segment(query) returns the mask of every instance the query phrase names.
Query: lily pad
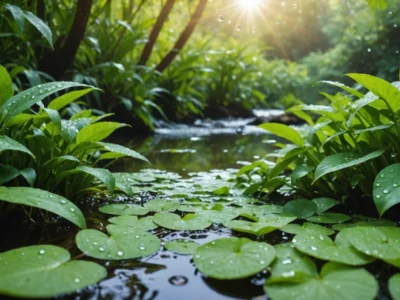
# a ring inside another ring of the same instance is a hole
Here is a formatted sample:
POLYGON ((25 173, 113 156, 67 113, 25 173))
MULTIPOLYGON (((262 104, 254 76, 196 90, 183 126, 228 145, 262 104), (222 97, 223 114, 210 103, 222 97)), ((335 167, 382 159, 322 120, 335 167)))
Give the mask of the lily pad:
POLYGON ((331 235, 335 232, 334 231, 330 229, 323 226, 312 223, 306 222, 302 224, 304 225, 294 224, 289 224, 279 230, 292 234, 304 234, 327 235, 327 236, 331 235))
POLYGON ((297 250, 316 258, 354 266, 364 265, 373 261, 374 259, 356 250, 348 240, 346 236, 341 231, 337 236, 334 243, 328 236, 311 234, 299 234, 292 240, 297 250))
POLYGON ((269 298, 276 300, 285 300, 289 299, 304 300, 332 300, 355 299, 372 300, 377 296, 378 290, 378 284, 375 278, 364 269, 356 269, 331 263, 327 263, 323 268, 319 277, 315 277, 300 283, 293 282, 271 283, 266 282, 265 290, 269 298))
POLYGON ((250 219, 254 219, 254 217, 259 218, 263 216, 272 214, 276 213, 278 214, 282 212, 283 208, 282 206, 274 205, 247 205, 240 209, 240 215, 246 217, 250 219))
POLYGON ((356 222, 340 224, 335 224, 331 227, 335 230, 338 231, 344 230, 342 229, 349 228, 363 226, 368 226, 372 227, 372 226, 376 227, 385 226, 394 226, 398 225, 394 222, 389 220, 384 219, 380 219, 368 218, 367 219, 358 221, 356 222))
POLYGON ((283 208, 283 212, 292 214, 298 218, 305 219, 314 215, 317 211, 317 205, 313 202, 309 200, 305 199, 296 199, 298 200, 293 200, 287 203, 283 208))
POLYGON ((347 221, 351 219, 351 217, 343 214, 337 213, 323 213, 323 214, 316 216, 314 216, 307 218, 307 221, 315 223, 326 224, 333 224, 342 223, 347 221))
POLYGON ((294 248, 294 246, 292 243, 280 244, 282 245, 275 246, 276 254, 276 258, 271 266, 271 275, 268 280, 268 283, 283 282, 302 282, 310 278, 316 277, 318 273, 315 265, 309 257, 303 254, 294 248))
POLYGON ((210 222, 217 224, 223 223, 231 220, 234 219, 240 215, 240 211, 238 209, 230 207, 225 207, 219 204, 212 206, 212 208, 210 209, 203 209, 197 212, 197 215, 202 218, 210 222))
POLYGON ((392 296, 393 300, 400 300, 400 273, 393 275, 389 280, 388 286, 389 288, 390 295, 392 296))
POLYGON ((76 242, 79 249, 87 255, 98 259, 109 260, 117 260, 137 258, 151 255, 160 249, 161 242, 155 235, 142 231, 138 231, 134 234, 121 234, 108 236, 102 232, 91 229, 79 231, 76 237, 76 242))
POLYGON ((400 228, 396 227, 356 227, 342 230, 341 233, 345 234, 350 243, 359 251, 367 255, 369 255, 385 261, 394 265, 400 267, 400 228))
POLYGON ((171 213, 156 213, 153 219, 153 222, 162 227, 173 230, 202 230, 209 227, 212 223, 195 214, 188 214, 184 217, 182 219, 179 215, 171 213))
POLYGON ((316 198, 312 200, 317 206, 317 214, 319 215, 333 207, 339 204, 339 201, 336 200, 331 198, 327 198, 323 197, 325 198, 316 198))
POLYGON ((36 245, 10 250, 6 252, 0 253, 0 294, 14 297, 35 298, 48 298, 67 293, 73 292, 77 290, 96 283, 107 276, 105 268, 95 263, 87 261, 70 261, 70 255, 68 251, 60 247, 49 245, 36 245))
POLYGON ((200 245, 197 243, 188 239, 178 239, 169 241, 165 244, 165 248, 170 251, 180 254, 193 254, 195 251, 200 245))
POLYGON ((400 202, 400 164, 399 163, 388 166, 384 169, 377 175, 375 179, 373 191, 374 201, 380 216, 389 209, 400 202))
POLYGON ((176 200, 175 200, 174 200, 154 199, 146 203, 144 206, 146 208, 153 212, 172 212, 176 210, 180 205, 178 201, 176 200))
POLYGON ((261 236, 281 228, 285 226, 296 219, 295 217, 285 217, 277 215, 270 215, 256 222, 247 221, 241 220, 234 220, 223 223, 224 226, 232 229, 236 231, 248 233, 258 236, 261 236))
POLYGON ((106 214, 117 215, 145 215, 151 211, 147 208, 136 204, 109 204, 111 205, 106 205, 99 208, 99 212, 100 211, 106 214))
POLYGON ((152 220, 152 217, 145 217, 140 219, 136 216, 120 216, 114 217, 109 219, 108 221, 114 224, 107 225, 107 231, 112 235, 134 233, 138 231, 147 231, 152 230, 158 227, 152 220))
POLYGON ((228 280, 244 278, 251 276, 265 269, 273 260, 275 256, 275 249, 270 245, 266 243, 252 241, 246 238, 239 238, 234 237, 218 239, 198 247, 195 252, 194 259, 195 266, 204 274, 212 278, 228 280))

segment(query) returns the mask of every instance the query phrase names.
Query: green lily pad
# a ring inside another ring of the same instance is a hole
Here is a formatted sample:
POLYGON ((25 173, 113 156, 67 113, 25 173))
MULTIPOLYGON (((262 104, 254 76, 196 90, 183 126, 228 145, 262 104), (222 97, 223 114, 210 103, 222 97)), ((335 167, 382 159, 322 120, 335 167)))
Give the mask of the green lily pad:
POLYGON ((152 220, 152 217, 145 217, 140 219, 136 216, 120 216, 114 217, 109 219, 108 221, 114 224, 107 225, 107 231, 112 235, 134 233, 138 231, 147 231, 152 230, 158 227, 152 220))
POLYGON ((296 219, 295 217, 285 217, 277 215, 270 215, 256 222, 245 221, 241 220, 234 220, 223 223, 224 226, 232 229, 236 231, 248 233, 258 236, 261 236, 281 228, 285 226, 296 219))
POLYGON ((341 233, 345 234, 350 243, 359 251, 363 253, 385 261, 394 265, 400 267, 400 228, 396 227, 355 227, 342 230, 341 233))
POLYGON ((278 214, 282 212, 283 208, 282 206, 274 205, 247 205, 240 209, 240 215, 248 218, 251 219, 259 218, 263 216, 272 214, 276 213, 278 214))
POLYGON ((173 230, 202 230, 209 227, 212 223, 195 214, 188 214, 184 217, 182 219, 179 215, 171 213, 156 213, 153 219, 153 222, 162 227, 173 230))
POLYGON ((210 222, 217 224, 223 223, 231 220, 234 219, 240 215, 240 211, 237 209, 230 207, 225 207, 219 204, 216 205, 215 205, 210 209, 203 209, 198 211, 197 214, 200 217, 210 222))
POLYGON ((36 245, 10 250, 6 252, 0 253, 0 294, 14 297, 35 298, 48 298, 67 293, 73 292, 77 290, 96 283, 106 277, 107 272, 104 267, 92 262, 86 261, 70 261, 70 255, 68 251, 60 247, 49 245, 36 245))
POLYGON ((311 201, 314 202, 317 206, 317 214, 319 215, 333 207, 339 204, 339 201, 336 200, 331 198, 316 198, 311 201))
POLYGON ((194 259, 195 266, 204 274, 212 278, 228 280, 244 278, 251 276, 265 269, 273 260, 275 256, 275 249, 270 245, 266 243, 256 242, 250 240, 246 238, 239 238, 234 237, 230 238, 223 238, 212 241, 197 248, 195 252, 194 259))
POLYGON ((315 223, 326 224, 333 224, 342 223, 347 221, 351 219, 351 217, 343 214, 337 213, 323 213, 323 214, 316 216, 314 216, 307 218, 307 221, 315 223))
POLYGON ((388 286, 389 288, 390 295, 392 296, 393 300, 400 300, 400 273, 393 275, 389 280, 388 286))
POLYGON ((220 196, 225 195, 229 195, 230 189, 228 186, 223 186, 223 187, 216 189, 212 191, 213 193, 220 196))
POLYGON ((99 211, 106 214, 117 215, 145 215, 150 212, 149 208, 134 204, 109 204, 111 205, 106 205, 99 208, 99 211))
POLYGON ((178 239, 169 241, 165 244, 165 248, 170 251, 180 254, 193 254, 195 251, 200 245, 197 243, 188 239, 178 239))
POLYGON ((109 260, 117 260, 137 258, 151 255, 160 249, 161 242, 155 235, 142 231, 138 231, 134 234, 125 234, 108 236, 102 232, 91 229, 79 231, 76 237, 76 242, 79 249, 87 255, 98 259, 109 260))
POLYGON ((176 210, 180 205, 178 201, 176 200, 167 200, 159 199, 155 199, 146 203, 144 206, 146 208, 153 212, 172 212, 176 210))
POLYGON ((276 258, 271 266, 271 275, 268 280, 268 283, 283 282, 302 282, 310 278, 316 277, 318 273, 315 265, 309 257, 303 254, 295 249, 293 243, 280 244, 282 245, 275 246, 276 254, 276 258))
POLYGON ((330 229, 323 226, 319 225, 313 223, 305 222, 302 226, 298 224, 289 224, 279 230, 292 234, 312 234, 319 235, 319 234, 328 236, 333 234, 335 232, 334 231, 330 229))
POLYGON ((289 299, 304 300, 333 300, 354 299, 373 300, 377 296, 378 290, 378 284, 375 278, 364 269, 356 269, 331 263, 327 263, 323 268, 319 277, 315 277, 300 283, 294 282, 270 283, 266 282, 265 290, 269 298, 276 300, 285 300, 289 299))
POLYGON ((303 253, 319 259, 331 261, 343 264, 355 266, 364 265, 373 261, 375 259, 356 250, 348 240, 346 236, 341 231, 337 236, 334 243, 328 236, 311 234, 298 234, 293 240, 293 244, 295 245, 296 249, 303 253))
POLYGON ((398 225, 394 222, 389 220, 383 219, 379 219, 369 218, 367 219, 358 221, 353 223, 335 224, 331 227, 335 230, 338 231, 344 230, 342 229, 349 228, 363 226, 368 226, 372 227, 372 226, 376 227, 383 226, 394 226, 398 225))
POLYGON ((380 216, 389 209, 396 204, 400 203, 400 181, 399 177, 400 171, 400 164, 398 163, 396 164, 390 165, 384 169, 376 176, 374 184, 373 191, 374 201, 380 216))
POLYGON ((296 199, 298 200, 293 200, 284 205, 283 210, 283 212, 292 214, 298 218, 305 219, 314 215, 317 211, 317 205, 313 202, 309 200, 305 199, 296 199))

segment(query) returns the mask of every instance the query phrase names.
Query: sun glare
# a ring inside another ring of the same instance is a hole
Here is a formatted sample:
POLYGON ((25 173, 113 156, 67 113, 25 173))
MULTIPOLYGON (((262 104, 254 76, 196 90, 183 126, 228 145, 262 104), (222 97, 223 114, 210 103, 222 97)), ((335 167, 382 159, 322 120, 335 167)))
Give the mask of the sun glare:
POLYGON ((260 5, 262 0, 238 0, 240 6, 245 9, 249 10, 253 10, 257 9, 260 5))

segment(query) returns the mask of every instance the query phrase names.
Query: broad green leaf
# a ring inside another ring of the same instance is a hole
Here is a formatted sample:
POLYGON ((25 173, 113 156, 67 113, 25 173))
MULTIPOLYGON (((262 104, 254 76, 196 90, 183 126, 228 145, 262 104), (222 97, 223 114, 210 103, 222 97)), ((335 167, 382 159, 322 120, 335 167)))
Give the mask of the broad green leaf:
POLYGON ((369 160, 375 159, 384 153, 384 150, 378 150, 361 157, 354 153, 349 152, 345 153, 340 153, 329 156, 323 159, 316 169, 314 176, 314 183, 318 179, 330 173, 334 172, 351 167, 356 166, 369 160))
POLYGON ((329 198, 324 197, 322 198, 316 198, 312 200, 317 206, 317 214, 319 215, 323 213, 336 205, 340 204, 339 203, 339 201, 329 198))
POLYGON ((223 187, 213 190, 213 193, 220 196, 227 195, 229 195, 230 189, 228 186, 223 186, 223 187))
POLYGON ((378 293, 378 284, 375 278, 364 269, 358 268, 354 268, 328 263, 323 268, 320 275, 309 279, 300 283, 294 282, 270 283, 266 282, 265 290, 269 298, 276 300, 286 300, 290 299, 303 300, 334 300, 353 299, 374 300, 378 293))
POLYGON ((81 97, 95 89, 94 87, 91 87, 86 89, 75 91, 70 92, 63 95, 53 100, 49 103, 48 108, 51 109, 58 111, 65 107, 77 99, 81 97))
POLYGON ((240 215, 240 213, 239 209, 237 209, 229 207, 223 207, 219 209, 203 209, 198 211, 197 214, 200 217, 206 220, 215 224, 218 224, 226 222, 231 220, 234 219, 240 215))
POLYGON ((165 248, 170 251, 180 254, 194 254, 195 250, 200 246, 199 244, 191 240, 187 239, 174 239, 176 240, 172 240, 168 241, 165 245, 165 248))
POLYGON ((112 193, 114 192, 115 184, 115 179, 111 172, 106 169, 99 168, 95 168, 84 166, 79 166, 74 170, 77 170, 85 173, 91 175, 106 185, 107 189, 112 193))
POLYGON ((296 130, 288 126, 282 124, 274 123, 266 123, 259 126, 260 127, 278 136, 283 138, 300 147, 304 146, 304 140, 296 130))
POLYGON ((203 219, 199 216, 194 214, 188 214, 184 217, 182 219, 179 215, 171 213, 156 213, 153 218, 153 222, 162 227, 173 230, 202 230, 208 228, 212 223, 203 219))
POLYGON ((366 219, 359 220, 357 221, 353 219, 353 222, 349 223, 341 224, 334 224, 331 228, 337 231, 340 231, 347 228, 350 228, 362 226, 377 227, 384 226, 389 227, 387 226, 392 226, 396 227, 397 223, 389 220, 384 219, 364 218, 366 219))
POLYGON ((87 229, 79 232, 76 237, 76 243, 79 249, 86 254, 91 257, 104 260, 117 260, 130 259, 147 256, 151 255, 160 249, 161 242, 155 235, 142 231, 138 231, 134 234, 126 234, 106 236, 103 232, 92 229, 87 229))
POLYGON ((315 265, 310 258, 295 249, 293 243, 286 243, 276 246, 275 245, 276 258, 271 266, 271 275, 268 279, 268 284, 280 282, 302 282, 317 276, 317 269, 315 265))
POLYGON ((98 142, 97 144, 103 147, 110 152, 102 154, 100 158, 101 159, 113 159, 126 156, 137 159, 139 159, 144 161, 149 162, 145 157, 135 151, 120 145, 109 143, 98 142))
POLYGON ((388 166, 379 172, 375 179, 373 187, 373 193, 374 201, 378 211, 379 215, 381 216, 389 209, 400 202, 400 164, 398 163, 388 166))
POLYGON ((23 152, 28 154, 32 157, 35 158, 35 157, 32 152, 23 145, 16 141, 12 139, 7 136, 0 136, 0 152, 3 151, 11 151, 9 150, 23 152))
POLYGON ((284 205, 283 210, 284 213, 289 213, 297 217, 298 218, 305 219, 314 215, 317 211, 317 205, 313 202, 309 200, 305 199, 295 199, 297 200, 292 200, 284 205))
POLYGON ((80 144, 84 142, 98 142, 106 138, 116 130, 127 125, 116 122, 98 122, 100 123, 91 124, 87 126, 80 130, 76 137, 76 144, 80 144))
POLYGON ((20 175, 22 175, 31 187, 33 187, 37 176, 36 171, 32 168, 28 168, 30 167, 23 169, 19 171, 20 175))
POLYGON ((339 82, 327 81, 320 81, 320 83, 325 83, 334 86, 338 87, 355 96, 358 98, 362 98, 363 96, 363 94, 356 90, 357 89, 351 88, 339 82))
POLYGON ((31 12, 29 11, 24 11, 23 13, 25 17, 25 19, 29 21, 41 34, 48 42, 49 43, 51 47, 53 47, 52 34, 52 33, 49 27, 39 18, 31 12))
POLYGON ((247 205, 242 208, 240 208, 240 215, 251 219, 257 219, 267 215, 274 214, 278 214, 282 212, 283 208, 282 206, 274 205, 270 204, 272 205, 247 205))
POLYGON ((249 277, 265 269, 273 260, 275 256, 275 249, 269 244, 261 242, 255 242, 245 238, 240 238, 232 237, 218 239, 198 247, 195 252, 194 259, 195 266, 204 274, 211 278, 223 280, 229 280, 249 277))
POLYGON ((389 280, 388 286, 391 297, 392 295, 393 300, 400 300, 400 273, 393 275, 389 280))
POLYGON ((178 201, 176 200, 155 199, 154 199, 149 201, 143 206, 154 212, 172 212, 176 210, 177 210, 180 205, 178 201))
POLYGON ((93 262, 86 261, 70 260, 70 255, 67 250, 56 246, 48 245, 36 245, 10 250, 6 252, 0 253, 0 294, 13 297, 32 298, 50 298, 67 293, 71 293, 77 290, 96 283, 106 277, 107 273, 105 268, 93 262))
POLYGON ((20 32, 24 32, 25 26, 25 19, 24 14, 20 7, 7 3, 5 7, 7 9, 10 11, 19 28, 20 32))
POLYGON ((9 165, 6 165, 0 164, 0 185, 1 185, 12 180, 20 175, 19 170, 9 165))
POLYGON ((336 237, 334 242, 327 236, 319 234, 308 233, 304 233, 297 235, 293 239, 293 243, 297 250, 310 256, 323 260, 331 261, 343 264, 355 266, 368 264, 375 259, 356 250, 341 231, 336 237))
POLYGON ((106 226, 111 235, 116 235, 116 233, 121 233, 125 230, 130 232, 139 230, 146 231, 152 230, 158 227, 152 220, 152 217, 144 217, 140 219, 136 216, 120 216, 114 217, 109 219, 108 221, 114 224, 106 226))
POLYGON ((58 215, 68 220, 81 228, 86 228, 86 221, 80 209, 74 204, 63 197, 43 190, 26 187, 0 187, 0 200, 15 204, 25 205, 42 209, 58 215))
POLYGON ((244 166, 241 168, 240 169, 237 174, 237 177, 239 177, 244 174, 246 174, 254 170, 259 169, 264 170, 262 171, 267 172, 269 168, 269 167, 265 162, 261 161, 257 161, 249 165, 244 166))
POLYGON ((136 204, 109 204, 111 205, 106 205, 99 208, 100 211, 107 214, 116 215, 126 216, 129 215, 145 215, 151 211, 147 208, 136 204))
POLYGON ((328 213, 326 212, 322 214, 317 216, 314 216, 307 218, 307 221, 315 223, 328 224, 333 224, 347 222, 345 221, 351 220, 351 217, 340 213, 328 213))
POLYGON ((323 226, 312 223, 306 222, 301 225, 297 224, 289 224, 280 229, 280 230, 288 233, 297 235, 298 234, 309 234, 320 235, 324 235, 328 236, 333 234, 336 233, 332 230, 323 226))
POLYGON ((13 96, 14 92, 12 86, 12 81, 6 69, 1 65, 0 66, 0 107, 10 98, 13 96))
POLYGON ((293 183, 296 183, 297 180, 302 178, 308 175, 314 168, 313 166, 305 165, 307 164, 303 164, 301 165, 297 165, 293 171, 291 175, 291 179, 293 183))

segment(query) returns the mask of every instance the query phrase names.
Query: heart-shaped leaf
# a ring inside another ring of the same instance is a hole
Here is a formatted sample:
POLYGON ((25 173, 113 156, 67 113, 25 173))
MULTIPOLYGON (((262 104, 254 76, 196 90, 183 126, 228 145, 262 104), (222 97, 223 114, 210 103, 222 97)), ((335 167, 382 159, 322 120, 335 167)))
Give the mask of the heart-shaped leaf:
POLYGON ((316 216, 314 216, 307 218, 307 221, 315 223, 326 224, 333 224, 347 222, 345 221, 351 220, 351 217, 343 214, 337 213, 323 213, 323 214, 316 216))
POLYGON ((262 216, 273 214, 276 213, 281 213, 283 209, 283 207, 282 206, 274 205, 247 205, 240 209, 240 215, 251 219, 263 217, 262 216))
POLYGON ((184 217, 182 219, 179 215, 171 213, 156 213, 153 219, 153 222, 162 227, 173 230, 201 230, 207 228, 213 223, 205 220, 199 216, 194 214, 188 214, 184 217))
POLYGON ((147 231, 152 230, 158 227, 152 220, 152 217, 146 217, 139 219, 135 216, 120 216, 114 217, 109 219, 108 221, 114 224, 107 225, 107 231, 112 235, 134 233, 138 231, 147 231))
POLYGON ((336 233, 332 230, 323 226, 312 223, 306 222, 301 225, 297 224, 289 224, 282 228, 280 230, 288 233, 297 235, 298 234, 309 234, 320 235, 324 235, 328 236, 334 234, 332 233, 336 233))
POLYGON ((305 199, 296 199, 298 200, 293 200, 285 204, 283 208, 283 212, 292 214, 298 218, 303 219, 305 219, 314 215, 317 211, 317 205, 313 202, 309 200, 305 199))
POLYGON ((340 204, 338 203, 340 202, 331 198, 327 198, 323 197, 325 198, 316 198, 312 200, 317 206, 317 214, 319 215, 323 213, 336 205, 340 204))
POLYGON ((155 199, 148 202, 143 206, 147 208, 151 211, 154 212, 172 212, 176 210, 177 210, 180 205, 178 201, 176 200, 155 199))
POLYGON ((393 300, 400 300, 400 273, 393 275, 389 280, 389 284, 388 284, 390 295, 392 296, 393 300))
POLYGON ((275 251, 273 247, 267 243, 255 242, 245 238, 239 238, 234 237, 218 239, 198 247, 195 252, 194 258, 194 262, 199 271, 212 278, 229 280, 249 277, 265 269, 273 260, 275 256, 275 251))
POLYGON ((191 240, 187 239, 178 239, 169 241, 165 244, 165 248, 170 251, 180 254, 193 254, 195 251, 200 245, 197 243, 191 240))
POLYGON ((95 283, 106 277, 106 272, 105 268, 95 263, 87 261, 70 261, 70 255, 67 250, 56 246, 48 245, 36 245, 34 246, 24 247, 7 251, 0 254, 0 294, 14 297, 33 298, 50 298, 61 294, 70 293, 95 283))
POLYGON ((389 209, 400 202, 400 164, 399 163, 390 165, 377 174, 375 180, 373 190, 374 201, 378 211, 379 215, 381 216, 389 209))
POLYGON ((108 236, 102 232, 92 229, 87 229, 79 232, 76 237, 76 242, 79 249, 87 255, 98 259, 109 260, 117 260, 137 258, 151 255, 160 249, 161 242, 155 235, 138 230, 135 234, 125 234, 108 236))
POLYGON ((239 210, 234 208, 221 206, 220 208, 214 208, 218 205, 214 205, 211 209, 203 209, 197 212, 197 215, 206 220, 215 224, 218 224, 226 222, 231 220, 234 219, 240 215, 240 211, 239 210))
POLYGON ((147 208, 136 204, 109 204, 111 205, 106 205, 99 208, 99 212, 100 211, 106 214, 117 215, 125 216, 130 215, 145 215, 151 211, 147 208))

